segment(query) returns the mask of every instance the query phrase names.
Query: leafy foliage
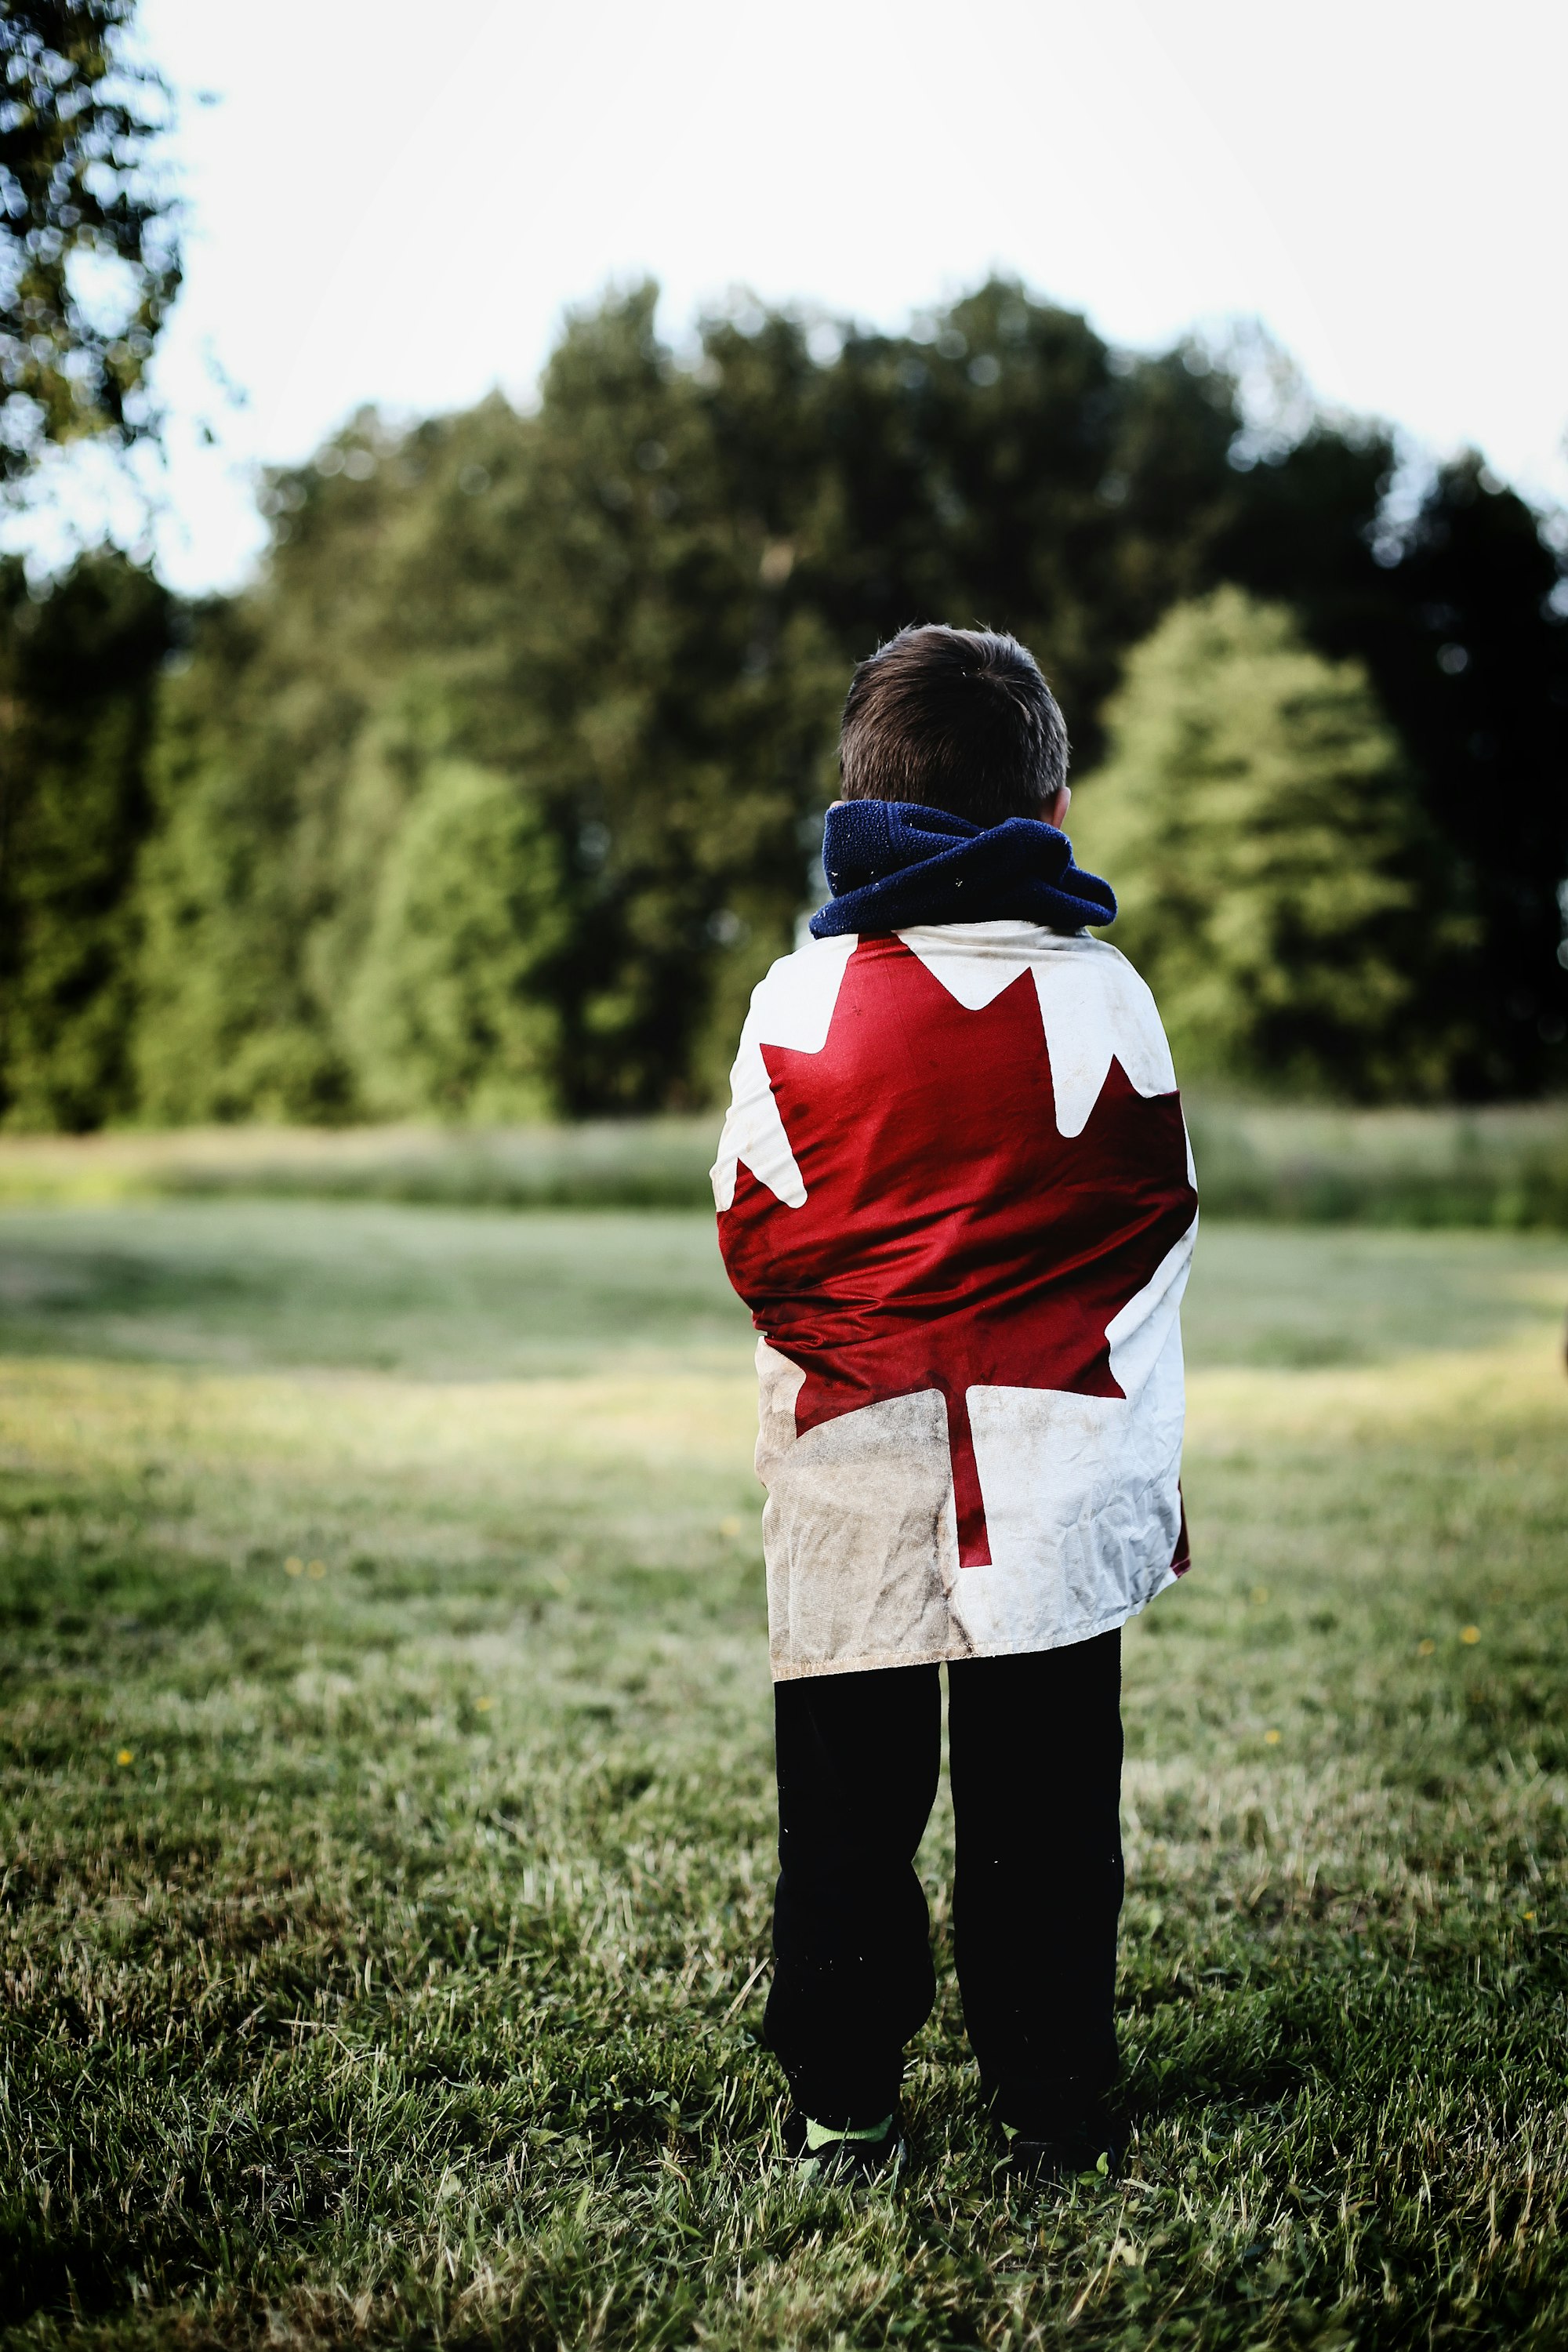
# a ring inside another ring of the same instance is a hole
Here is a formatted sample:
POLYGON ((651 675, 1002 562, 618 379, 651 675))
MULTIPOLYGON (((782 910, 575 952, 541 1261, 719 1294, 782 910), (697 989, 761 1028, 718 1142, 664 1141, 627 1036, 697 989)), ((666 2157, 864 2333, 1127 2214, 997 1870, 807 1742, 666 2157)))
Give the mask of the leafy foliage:
MULTIPOLYGON (((697 365, 681 369, 657 339, 647 286, 570 320, 531 417, 498 401, 398 436, 368 413, 310 466, 272 479, 275 544, 267 581, 198 630, 195 666, 170 694, 167 841, 150 867, 147 1104, 155 1116, 341 1115, 379 1096, 351 1022, 381 868, 431 758, 467 759, 514 782, 548 836, 566 929, 543 958, 556 1018, 540 1076, 554 1107, 573 1113, 677 1108, 716 1091, 752 982, 792 938, 832 780, 837 709, 851 661, 911 614, 995 608, 1036 637, 1094 741, 1094 709, 1123 648, 1201 569, 1203 544, 1234 492, 1226 389, 1170 362, 1123 367, 1080 320, 992 285, 917 340, 851 335, 836 360, 813 359, 803 323, 784 316, 708 320, 697 365)), ((419 1107, 454 1107, 437 1087, 419 1107)))
POLYGON ((546 1076, 554 1059, 557 1019, 549 982, 549 959, 566 940, 569 918, 555 841, 513 781, 467 763, 447 761, 434 768, 387 856, 349 1029, 361 1044, 364 1091, 373 1108, 395 1113, 430 1109, 490 1118, 538 1116, 550 1108, 546 1076))
POLYGON ((1028 298, 1016 284, 994 279, 904 337, 847 331, 837 358, 814 365, 799 323, 779 316, 709 321, 699 373, 734 500, 755 503, 788 570, 784 603, 821 613, 840 661, 852 662, 910 620, 990 621, 1012 628, 1037 650, 1069 714, 1080 760, 1098 754, 1098 711, 1128 646, 1147 632, 1170 601, 1205 581, 1208 551, 1245 486, 1226 461, 1237 422, 1229 380, 1188 369, 1177 352, 1150 362, 1112 352, 1079 315, 1028 298))
POLYGON ((164 123, 167 92, 158 75, 130 58, 123 37, 133 17, 135 0, 6 0, 0 26, 0 483, 22 476, 45 446, 100 435, 123 445, 151 432, 156 422, 142 385, 153 344, 181 282, 176 217, 168 190, 153 169, 152 147, 164 123))
POLYGON ((1115 876, 1120 909, 1114 938, 1155 989, 1183 1076, 1235 1076, 1284 1089, 1382 1096, 1443 1092, 1472 1033, 1452 979, 1474 934, 1448 908, 1451 880, 1415 798, 1407 765, 1358 662, 1331 664, 1308 647, 1291 614, 1228 587, 1173 609, 1129 663, 1125 683, 1110 708, 1110 753, 1073 811, 1079 856, 1115 876))
POLYGON ((1398 626, 1391 619, 1366 655, 1378 690, 1424 783, 1426 809, 1453 845, 1479 929, 1464 982, 1476 1017, 1473 1044, 1457 1077, 1466 1092, 1532 1091, 1568 1075, 1568 964, 1560 950, 1568 925, 1568 609, 1557 559, 1530 509, 1469 457, 1443 470, 1417 515, 1390 575, 1401 599, 1398 626))
MULTIPOLYGON (((1190 345, 1148 359, 1110 351, 1080 319, 995 280, 899 337, 835 330, 752 307, 710 318, 681 361, 658 338, 651 287, 618 293, 569 320, 529 415, 500 399, 403 430, 365 411, 305 465, 268 478, 271 553, 255 586, 193 615, 191 665, 165 686, 150 788, 159 824, 141 870, 137 1108, 153 1118, 354 1118, 378 1104, 448 1116, 526 1098, 575 1117, 691 1108, 719 1091, 748 991, 811 900, 840 698, 852 663, 904 621, 937 616, 1011 625, 1038 649, 1069 713, 1081 782, 1105 754, 1105 712, 1130 655, 1170 610, 1228 582, 1293 613, 1306 650, 1359 668, 1368 726, 1387 728, 1371 863, 1390 893, 1357 919, 1369 958, 1330 1020, 1320 999, 1272 1031, 1264 1064, 1342 1093, 1444 1087, 1468 1097, 1541 1091, 1568 1074, 1568 992, 1557 892, 1568 864, 1568 630, 1559 622, 1558 562, 1536 517, 1471 464, 1448 468, 1398 529, 1387 510, 1394 450, 1380 430, 1292 411, 1289 432, 1258 429, 1239 378, 1190 345), (467 819, 416 919, 388 869, 412 876, 405 826, 432 846, 431 779, 463 767, 516 795, 542 887, 513 891, 512 1015, 481 975, 458 975, 459 935, 403 982, 389 968, 441 905, 500 904, 467 819), (411 1003, 440 965, 447 1012, 416 1049, 411 1003)), ((75 1116, 114 1116, 124 1091, 75 1116)))
MULTIPOLYGON (((760 967, 786 944, 802 892, 801 811, 823 804, 839 676, 814 615, 780 614, 763 526, 728 501, 696 386, 654 344, 647 291, 572 326, 547 374, 539 416, 521 418, 499 401, 398 439, 367 415, 310 467, 274 481, 277 547, 262 588, 199 627, 194 669, 170 693, 167 842, 150 872, 150 990, 164 1013, 148 1045, 148 1102, 159 1116, 231 1115, 263 1104, 316 1117, 365 1098, 342 1015, 371 934, 380 869, 432 759, 475 761, 527 798, 560 897, 547 959, 555 1015, 540 1079, 558 1108, 649 1109, 710 1090, 746 993, 760 967)), ((439 1088, 421 1107, 452 1107, 439 1088)))
POLYGON ((83 558, 40 599, 30 594, 20 562, 0 565, 0 1121, 13 1128, 88 1128, 131 1110, 136 1101, 132 1054, 139 921, 134 888, 137 858, 152 818, 146 772, 157 667, 169 652, 175 616, 170 598, 147 573, 114 555, 83 558))
POLYGON ((1568 608, 1552 534, 1517 495, 1497 483, 1472 455, 1439 469, 1403 528, 1382 510, 1394 458, 1386 435, 1318 422, 1280 461, 1248 473, 1247 499, 1215 542, 1217 573, 1290 606, 1320 651, 1361 660, 1400 739, 1429 829, 1447 845, 1456 911, 1478 919, 1471 951, 1448 974, 1470 1017, 1470 1043, 1456 1055, 1451 1082, 1466 1096, 1529 1094, 1568 1079, 1568 972, 1557 952, 1568 929, 1561 888, 1568 871, 1568 608))

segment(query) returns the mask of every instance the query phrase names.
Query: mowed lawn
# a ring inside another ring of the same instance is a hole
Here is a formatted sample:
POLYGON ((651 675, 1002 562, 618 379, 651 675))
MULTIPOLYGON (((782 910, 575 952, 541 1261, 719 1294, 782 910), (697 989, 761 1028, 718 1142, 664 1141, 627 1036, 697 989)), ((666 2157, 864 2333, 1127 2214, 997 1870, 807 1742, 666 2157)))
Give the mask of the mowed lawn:
POLYGON ((1019 2192, 995 2169, 951 1981, 945 1813, 925 1845, 944 1990, 908 2077, 912 2164, 898 2191, 853 2197, 795 2180, 773 2158, 779 2088, 759 2040, 773 1859, 769 1718, 748 1332, 700 1216, 485 1213, 245 1202, 11 1213, 0 1218, 0 2340, 6 2345, 582 2345, 1560 2346, 1568 2341, 1568 2042, 1564 2030, 1568 1773, 1568 1241, 1214 1226, 1204 1234, 1187 1319, 1193 1406, 1186 1485, 1197 1570, 1128 1633, 1122 2035, 1131 2140, 1125 2179, 1019 2192))

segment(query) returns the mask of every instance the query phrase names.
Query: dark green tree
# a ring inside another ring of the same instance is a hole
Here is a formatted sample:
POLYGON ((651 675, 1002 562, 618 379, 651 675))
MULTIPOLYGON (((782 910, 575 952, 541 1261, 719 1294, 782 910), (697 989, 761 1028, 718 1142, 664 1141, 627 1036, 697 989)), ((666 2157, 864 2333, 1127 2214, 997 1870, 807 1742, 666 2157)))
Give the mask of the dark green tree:
POLYGON ((1067 709, 1079 761, 1089 765, 1100 751, 1099 711, 1128 646, 1144 635, 1171 600, 1205 583, 1209 551, 1240 490, 1226 455, 1238 425, 1228 378, 1185 368, 1179 353, 1150 361, 1113 352, 1078 314, 1029 299, 1019 286, 997 279, 904 337, 847 332, 837 358, 814 365, 801 325, 779 316, 710 321, 700 373, 730 499, 757 514, 792 562, 782 607, 821 616, 845 665, 911 620, 984 621, 1014 629, 1038 653, 1067 709))
POLYGON ((1456 1076, 1465 1093, 1526 1094, 1568 1083, 1568 972, 1558 951, 1567 928, 1562 894, 1568 869, 1568 612, 1561 568, 1531 510, 1471 457, 1437 474, 1384 576, 1391 609, 1364 658, 1411 754, 1434 822, 1441 827, 1479 929, 1465 982, 1476 1020, 1476 1047, 1456 1076))
POLYGON ((147 573, 116 554, 86 556, 44 593, 31 594, 20 562, 0 564, 0 770, 15 781, 6 803, 0 877, 0 1118, 9 1128, 89 1128, 132 1110, 135 1096, 131 1060, 138 919, 132 889, 137 856, 150 820, 146 765, 158 669, 170 649, 174 618, 170 598, 147 573))
POLYGON ((766 515, 736 493, 718 463, 702 387, 675 367, 654 336, 652 288, 573 322, 544 378, 531 462, 519 489, 509 706, 552 719, 529 766, 575 875, 580 912, 562 978, 560 1097, 571 1109, 657 1108, 712 1091, 752 979, 789 941, 804 884, 801 820, 831 795, 824 763, 842 683, 817 613, 782 606, 783 570, 766 515))
MULTIPOLYGON (((170 601, 147 575, 107 552, 85 559, 38 598, 14 562, 0 574, 0 1117, 12 1125, 86 1127, 127 1110, 133 1097, 129 1053, 136 920, 131 899, 137 855, 150 810, 143 770, 154 677, 170 645, 170 601)), ((176 208, 154 152, 168 111, 163 83, 127 49, 134 0, 6 0, 0 11, 0 494, 16 495, 47 447, 90 438, 122 451, 158 429, 144 379, 154 341, 180 282, 176 208)))
MULTIPOLYGON (((190 667, 166 682, 152 781, 159 818, 140 885, 144 923, 137 1055, 142 1109, 157 1122, 247 1118, 333 1119, 353 1115, 356 1092, 333 1018, 349 979, 330 936, 347 902, 363 940, 375 889, 375 864, 345 878, 343 806, 353 779, 355 752, 381 698, 396 685, 397 587, 387 568, 400 500, 411 485, 392 479, 368 420, 360 420, 331 451, 336 472, 278 475, 263 494, 273 518, 274 545, 266 573, 254 589, 194 614, 190 667)), ((405 762, 391 776, 405 799, 416 782, 405 762)), ((382 819, 380 846, 395 829, 400 803, 382 819)))
MULTIPOLYGON (((1519 496, 1493 481, 1473 456, 1437 470, 1407 522, 1391 521, 1384 504, 1394 478, 1394 446, 1383 430, 1318 421, 1295 443, 1247 470, 1240 497, 1211 550, 1212 574, 1289 604, 1321 651, 1362 662, 1402 741, 1432 838, 1446 862, 1447 905, 1475 918, 1474 948, 1460 971, 1429 975, 1444 992, 1459 984, 1473 1019, 1470 1047, 1453 1063, 1452 1084, 1465 1096, 1528 1095, 1568 1081, 1568 974, 1557 954, 1564 928, 1559 892, 1568 871, 1568 615, 1563 566, 1541 521, 1519 496)), ((1427 1014, 1440 1024, 1445 1005, 1434 1002, 1427 1014)))

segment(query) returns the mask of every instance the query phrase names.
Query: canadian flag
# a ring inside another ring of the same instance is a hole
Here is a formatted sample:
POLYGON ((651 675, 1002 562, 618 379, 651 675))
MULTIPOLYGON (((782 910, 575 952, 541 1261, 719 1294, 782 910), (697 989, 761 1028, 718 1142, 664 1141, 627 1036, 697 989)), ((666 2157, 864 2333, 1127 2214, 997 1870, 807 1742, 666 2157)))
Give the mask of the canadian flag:
POLYGON ((1081 1641, 1121 1622, 1187 1566, 1179 1480, 1184 1405, 1179 1312, 1196 1229, 1194 1172, 1169 1051, 1150 991, 1108 942, 1005 919, 816 941, 776 963, 757 988, 742 1034, 713 1181, 725 1266, 761 1333, 758 1471, 769 1492, 763 1519, 773 1672, 780 1676, 1033 1650, 1081 1641))

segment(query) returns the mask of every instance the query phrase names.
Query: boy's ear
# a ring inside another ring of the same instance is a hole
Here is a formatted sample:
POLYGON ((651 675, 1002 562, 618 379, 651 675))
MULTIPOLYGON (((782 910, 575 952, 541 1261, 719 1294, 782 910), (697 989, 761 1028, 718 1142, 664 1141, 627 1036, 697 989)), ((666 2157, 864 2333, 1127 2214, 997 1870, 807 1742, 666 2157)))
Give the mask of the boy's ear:
POLYGON ((1043 821, 1057 829, 1063 829, 1072 795, 1070 786, 1065 783, 1056 792, 1043 812, 1043 821))

